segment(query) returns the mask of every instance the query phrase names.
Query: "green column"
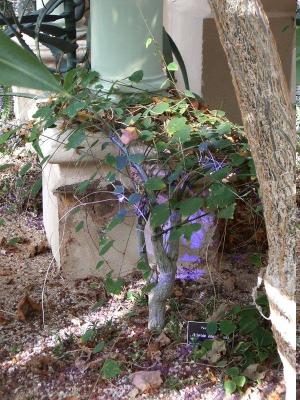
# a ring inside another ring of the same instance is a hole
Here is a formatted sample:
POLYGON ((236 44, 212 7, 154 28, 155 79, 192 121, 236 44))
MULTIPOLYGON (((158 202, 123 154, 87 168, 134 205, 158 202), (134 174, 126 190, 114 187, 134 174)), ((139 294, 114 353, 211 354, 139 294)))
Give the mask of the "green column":
MULTIPOLYGON (((111 81, 123 79, 129 76, 134 72, 138 70, 144 70, 144 77, 143 81, 135 85, 142 89, 153 91, 157 91, 167 86, 165 73, 163 71, 162 54, 163 4, 163 0, 91 0, 91 65, 92 69, 100 73, 103 79, 111 81), (146 49, 146 42, 148 38, 153 38, 154 42, 146 49)), ((119 86, 120 91, 125 93, 132 90, 119 86)), ((108 82, 105 87, 111 87, 108 82)))

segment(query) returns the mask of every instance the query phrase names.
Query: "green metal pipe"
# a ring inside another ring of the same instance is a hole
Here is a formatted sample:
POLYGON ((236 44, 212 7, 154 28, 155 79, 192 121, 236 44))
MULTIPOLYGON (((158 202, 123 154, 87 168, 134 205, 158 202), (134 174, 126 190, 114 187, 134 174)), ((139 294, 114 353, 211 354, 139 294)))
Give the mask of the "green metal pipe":
MULTIPOLYGON (((163 0, 91 0, 90 4, 91 10, 90 16, 91 20, 91 65, 92 69, 100 73, 104 80, 114 81, 125 79, 125 83, 130 83, 126 78, 136 71, 143 70, 144 76, 143 81, 133 86, 150 91, 157 91, 167 86, 167 79, 163 69, 163 0), (150 38, 154 41, 146 49, 146 42, 150 38)), ((119 91, 123 93, 137 91, 137 89, 131 89, 119 85, 119 91)), ((108 82, 105 86, 106 90, 111 86, 108 82)))

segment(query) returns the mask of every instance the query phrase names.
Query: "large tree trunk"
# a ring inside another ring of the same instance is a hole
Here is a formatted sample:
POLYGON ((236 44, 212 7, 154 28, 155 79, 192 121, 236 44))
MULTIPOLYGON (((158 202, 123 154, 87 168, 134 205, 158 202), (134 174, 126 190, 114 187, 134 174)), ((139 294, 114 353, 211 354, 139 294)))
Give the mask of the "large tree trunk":
POLYGON ((268 265, 264 278, 264 282, 271 309, 271 321, 280 356, 283 363, 287 391, 286 398, 291 400, 296 398, 295 350, 296 346, 295 266, 295 187, 294 180, 295 158, 295 119, 290 97, 275 42, 270 28, 268 19, 263 9, 261 0, 209 0, 215 19, 221 42, 227 56, 247 135, 257 172, 263 204, 269 248, 268 265))

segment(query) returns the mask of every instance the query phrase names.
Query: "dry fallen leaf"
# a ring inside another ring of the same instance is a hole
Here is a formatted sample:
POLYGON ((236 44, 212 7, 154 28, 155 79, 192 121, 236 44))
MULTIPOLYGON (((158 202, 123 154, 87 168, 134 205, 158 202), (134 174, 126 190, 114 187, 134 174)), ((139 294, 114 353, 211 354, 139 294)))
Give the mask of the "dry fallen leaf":
POLYGON ((171 343, 171 339, 163 332, 161 332, 161 334, 157 337, 156 341, 159 345, 159 347, 163 347, 169 345, 171 343))
POLYGON ((262 379, 265 377, 265 372, 260 372, 258 371, 259 367, 259 364, 251 364, 244 370, 242 374, 248 378, 254 381, 262 379))
POLYGON ((36 256, 37 255, 45 253, 49 248, 48 244, 46 240, 41 240, 38 244, 34 243, 30 244, 28 247, 28 258, 32 258, 36 256))
POLYGON ((121 132, 122 133, 121 138, 120 138, 123 144, 127 145, 131 143, 133 141, 137 139, 138 139, 138 132, 136 128, 134 127, 127 127, 126 129, 122 129, 121 132))
POLYGON ((211 364, 214 364, 221 359, 222 355, 226 353, 226 345, 224 340, 214 340, 212 345, 212 349, 208 352, 206 354, 204 358, 206 360, 211 364))
POLYGON ((267 400, 280 400, 281 398, 279 394, 275 392, 273 392, 269 394, 267 400))
POLYGON ((173 292, 175 296, 176 297, 178 298, 183 296, 183 289, 181 287, 177 286, 175 286, 173 290, 173 292))
POLYGON ((214 384, 218 383, 217 382, 217 378, 216 375, 212 372, 210 368, 206 368, 207 373, 206 375, 209 380, 214 384))
POLYGON ((31 358, 27 364, 30 369, 33 373, 36 373, 44 375, 48 373, 48 372, 52 372, 54 368, 60 368, 62 365, 62 363, 57 361, 56 359, 50 356, 46 355, 36 355, 31 358))
POLYGON ((162 385, 163 381, 161 377, 161 372, 159 371, 141 371, 134 373, 132 376, 132 381, 133 385, 139 389, 142 393, 151 391, 158 388, 162 385))
POLYGON ((3 314, 3 313, 0 312, 0 325, 5 325, 9 322, 3 314))
POLYGON ((158 342, 153 342, 148 345, 147 353, 148 357, 149 358, 153 361, 158 361, 160 357, 161 353, 160 349, 160 346, 158 342))
POLYGON ((21 321, 26 321, 27 319, 32 313, 41 311, 41 305, 30 298, 28 294, 26 294, 18 304, 16 313, 17 315, 17 319, 21 321))

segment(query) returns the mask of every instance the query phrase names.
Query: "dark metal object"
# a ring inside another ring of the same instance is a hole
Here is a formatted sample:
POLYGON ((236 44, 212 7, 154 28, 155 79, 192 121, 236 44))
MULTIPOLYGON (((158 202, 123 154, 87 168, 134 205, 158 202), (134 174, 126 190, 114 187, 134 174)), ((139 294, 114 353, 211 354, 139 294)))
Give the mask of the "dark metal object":
POLYGON ((40 57, 39 43, 41 43, 50 49, 56 60, 60 64, 58 69, 63 72, 76 67, 77 62, 76 53, 77 46, 76 41, 76 22, 83 17, 85 9, 85 0, 51 0, 41 9, 34 12, 25 13, 30 4, 31 0, 26 0, 23 4, 23 8, 16 14, 12 6, 6 1, 7 7, 0 8, 0 26, 6 26, 5 33, 10 37, 16 37, 22 46, 32 52, 21 35, 25 34, 35 39, 36 48, 38 56, 40 57), (50 14, 62 4, 64 5, 64 12, 57 15, 50 14), (53 25, 53 22, 64 20, 64 27, 53 25), (61 62, 65 53, 66 57, 66 62, 61 62))

